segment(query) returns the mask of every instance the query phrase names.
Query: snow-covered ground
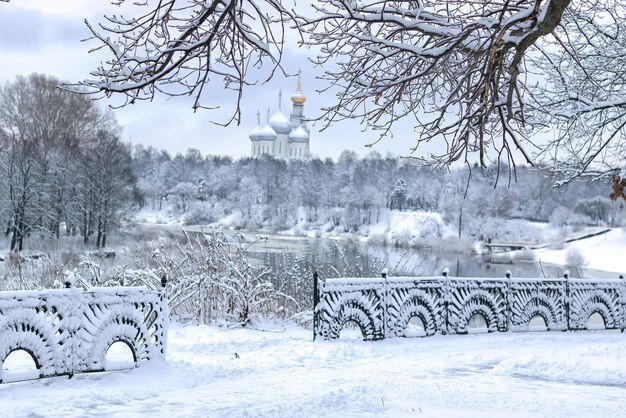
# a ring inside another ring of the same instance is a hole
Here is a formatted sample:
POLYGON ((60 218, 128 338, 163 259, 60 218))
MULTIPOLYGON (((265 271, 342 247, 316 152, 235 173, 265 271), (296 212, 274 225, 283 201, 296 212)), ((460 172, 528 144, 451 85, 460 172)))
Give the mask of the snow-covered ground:
MULTIPOLYGON (((336 341, 312 341, 312 332, 292 325, 269 332, 211 326, 175 326, 170 329, 167 362, 150 364, 131 370, 38 380, 0 385, 0 417, 145 417, 436 417, 626 417, 626 335, 618 332, 551 332, 456 335, 409 339, 399 338, 373 342, 360 341, 358 335, 336 341)), ((590 268, 619 272, 626 270, 621 256, 626 245, 625 229, 615 229, 605 235, 569 244, 562 250, 539 250, 538 255, 542 261, 564 265, 568 248, 576 248, 584 255, 590 268)), ((399 228, 369 230, 370 234, 386 234, 399 228)), ((410 225, 411 219, 398 217, 396 225, 410 225)))
POLYGON ((0 385, 0 415, 8 417, 66 416, 137 417, 141 416, 176 417, 553 417, 626 417, 626 336, 618 332, 499 333, 476 335, 457 335, 410 339, 399 338, 367 343, 356 339, 312 342, 310 331, 295 327, 279 332, 219 328, 214 326, 174 327, 170 331, 168 362, 150 365, 129 371, 92 374, 0 385))

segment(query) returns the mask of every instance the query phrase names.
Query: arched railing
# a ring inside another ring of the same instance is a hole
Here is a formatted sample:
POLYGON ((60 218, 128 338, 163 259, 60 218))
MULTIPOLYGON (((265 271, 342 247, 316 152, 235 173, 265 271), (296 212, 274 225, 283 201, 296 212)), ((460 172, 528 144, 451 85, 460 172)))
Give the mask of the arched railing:
POLYGON ((346 321, 354 321, 361 329, 365 340, 374 340, 404 335, 409 321, 414 317, 418 318, 424 326, 423 335, 455 333, 459 334, 472 332, 470 321, 473 317, 481 316, 485 321, 487 332, 502 331, 522 331, 537 330, 531 324, 531 320, 536 317, 542 318, 548 330, 573 330, 598 329, 588 323, 591 315, 598 314, 603 318, 605 329, 619 329, 623 331, 626 327, 626 282, 622 277, 614 279, 571 279, 568 274, 559 279, 539 279, 511 278, 509 272, 505 278, 452 278, 445 273, 441 276, 413 278, 405 277, 357 278, 330 279, 323 281, 314 276, 314 338, 335 339, 346 321))
POLYGON ((39 291, 10 291, 0 292, 0 384, 4 381, 4 361, 11 352, 22 350, 30 354, 38 371, 38 378, 67 375, 71 377, 75 373, 105 371, 105 358, 110 345, 120 341, 126 343, 130 349, 136 366, 146 361, 165 357, 167 330, 169 315, 165 292, 142 287, 117 287, 112 288, 93 288, 87 291, 75 288, 39 291))

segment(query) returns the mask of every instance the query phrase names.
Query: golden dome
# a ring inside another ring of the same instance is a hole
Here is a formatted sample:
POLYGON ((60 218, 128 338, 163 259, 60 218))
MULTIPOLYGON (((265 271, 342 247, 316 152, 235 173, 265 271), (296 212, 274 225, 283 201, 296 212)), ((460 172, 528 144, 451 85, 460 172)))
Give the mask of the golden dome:
POLYGON ((299 74, 298 81, 296 91, 291 97, 291 100, 294 105, 303 105, 307 99, 305 95, 302 92, 301 80, 300 73, 299 74))

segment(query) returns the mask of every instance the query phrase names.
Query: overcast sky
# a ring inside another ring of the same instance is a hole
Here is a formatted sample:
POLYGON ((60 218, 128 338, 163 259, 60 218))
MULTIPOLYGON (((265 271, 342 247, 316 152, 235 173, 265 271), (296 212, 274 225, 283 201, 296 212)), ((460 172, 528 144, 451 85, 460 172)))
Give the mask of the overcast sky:
MULTIPOLYGON (((117 12, 116 8, 104 0, 12 0, 8 3, 0 2, 0 80, 2 84, 13 81, 17 75, 26 75, 36 72, 54 76, 62 80, 74 82, 88 78, 102 57, 88 52, 91 45, 80 41, 89 35, 83 20, 97 21, 103 15, 117 12)), ((248 134, 256 125, 256 111, 266 114, 268 106, 274 112, 278 106, 278 90, 283 89, 283 105, 291 109, 288 98, 296 88, 296 79, 279 76, 266 84, 250 87, 245 93, 242 106, 243 114, 241 125, 233 125, 225 128, 211 124, 210 120, 226 120, 226 113, 194 112, 188 99, 159 97, 152 102, 143 102, 113 111, 123 128, 123 140, 150 145, 175 153, 184 152, 189 148, 198 148, 203 154, 228 155, 238 158, 249 154, 250 148, 248 134)), ((312 125, 311 153, 323 157, 329 156, 335 158, 345 149, 353 150, 363 156, 371 150, 364 146, 377 138, 376 133, 364 132, 358 122, 343 122, 321 133, 321 124, 312 125)), ((305 105, 305 116, 316 117, 323 106, 333 100, 332 95, 321 95, 314 91, 324 85, 315 79, 317 70, 306 59, 307 50, 289 49, 285 57, 285 67, 294 74, 302 67, 303 89, 308 99, 305 105)), ((410 123, 395 132, 394 137, 379 142, 374 149, 383 154, 390 152, 396 155, 408 155, 414 143, 414 135, 410 123)), ((218 84, 209 88, 214 97, 224 96, 223 87, 218 84)), ((104 106, 121 102, 119 98, 100 102, 104 106)), ((227 102, 224 109, 232 110, 233 102, 227 102)))

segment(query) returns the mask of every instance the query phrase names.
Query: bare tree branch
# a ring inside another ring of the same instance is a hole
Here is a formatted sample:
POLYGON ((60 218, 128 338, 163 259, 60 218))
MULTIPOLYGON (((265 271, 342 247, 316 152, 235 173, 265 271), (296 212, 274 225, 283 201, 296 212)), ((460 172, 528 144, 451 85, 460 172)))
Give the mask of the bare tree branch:
POLYGON ((502 2, 430 1, 383 1, 355 2, 328 0, 317 2, 318 17, 303 19, 301 26, 312 39, 303 43, 308 46, 321 45, 321 52, 314 61, 320 65, 325 65, 337 57, 337 70, 326 70, 323 77, 337 92, 337 103, 323 109, 327 124, 344 119, 359 118, 372 129, 381 131, 381 136, 387 136, 396 122, 407 117, 415 117, 418 134, 417 147, 432 140, 446 144, 443 152, 416 159, 439 165, 448 165, 458 161, 469 163, 475 153, 482 167, 502 158, 513 164, 520 158, 529 164, 533 161, 527 147, 533 145, 525 139, 529 122, 524 117, 525 80, 520 80, 528 50, 542 37, 554 31, 570 0, 502 2))
MULTIPOLYGON (((344 119, 356 119, 382 137, 391 136, 397 121, 412 119, 417 135, 413 156, 416 161, 444 167, 457 162, 485 167, 493 163, 509 167, 513 176, 516 162, 552 164, 569 179, 588 173, 595 176, 611 175, 622 167, 625 154, 623 143, 626 74, 624 24, 626 17, 626 0, 597 0, 590 2, 567 0, 502 0, 490 1, 442 0, 398 1, 368 0, 318 0, 311 4, 314 11, 308 17, 284 6, 285 0, 162 0, 154 4, 134 3, 132 19, 114 15, 97 25, 88 23, 97 49, 107 48, 112 58, 91 74, 97 78, 81 83, 95 93, 124 95, 124 104, 153 99, 156 94, 194 97, 193 110, 220 104, 218 100, 210 104, 208 85, 220 84, 236 93, 236 106, 227 124, 241 119, 240 103, 244 88, 259 81, 254 77, 266 63, 271 67, 270 78, 280 67, 287 27, 298 32, 302 44, 318 53, 312 61, 324 70, 321 79, 328 82, 321 92, 333 92, 337 97, 321 112, 326 127, 344 119), (425 156, 421 151, 425 143, 437 142, 441 150, 425 156), (557 129, 556 139, 538 139, 537 132, 557 129)), ((126 0, 117 0, 117 4, 130 6, 126 0)))
MULTIPOLYGON (((112 57, 91 74, 97 79, 81 82, 91 92, 100 92, 108 96, 121 93, 126 98, 121 106, 140 100, 152 100, 157 93, 173 96, 191 96, 194 100, 192 109, 212 108, 204 104, 216 91, 208 92, 206 88, 207 83, 222 84, 225 89, 234 90, 237 96, 235 109, 226 124, 240 121, 241 114, 240 103, 244 88, 258 81, 251 73, 268 62, 272 68, 270 78, 276 70, 283 71, 280 62, 283 51, 286 24, 292 20, 292 13, 277 0, 225 0, 203 1, 161 0, 156 4, 134 3, 130 6, 136 15, 130 18, 114 15, 106 16, 104 22, 96 25, 85 21, 93 36, 89 40, 98 43, 91 51, 107 48, 112 57)), ((129 3, 124 0, 120 0, 117 4, 129 3)))

